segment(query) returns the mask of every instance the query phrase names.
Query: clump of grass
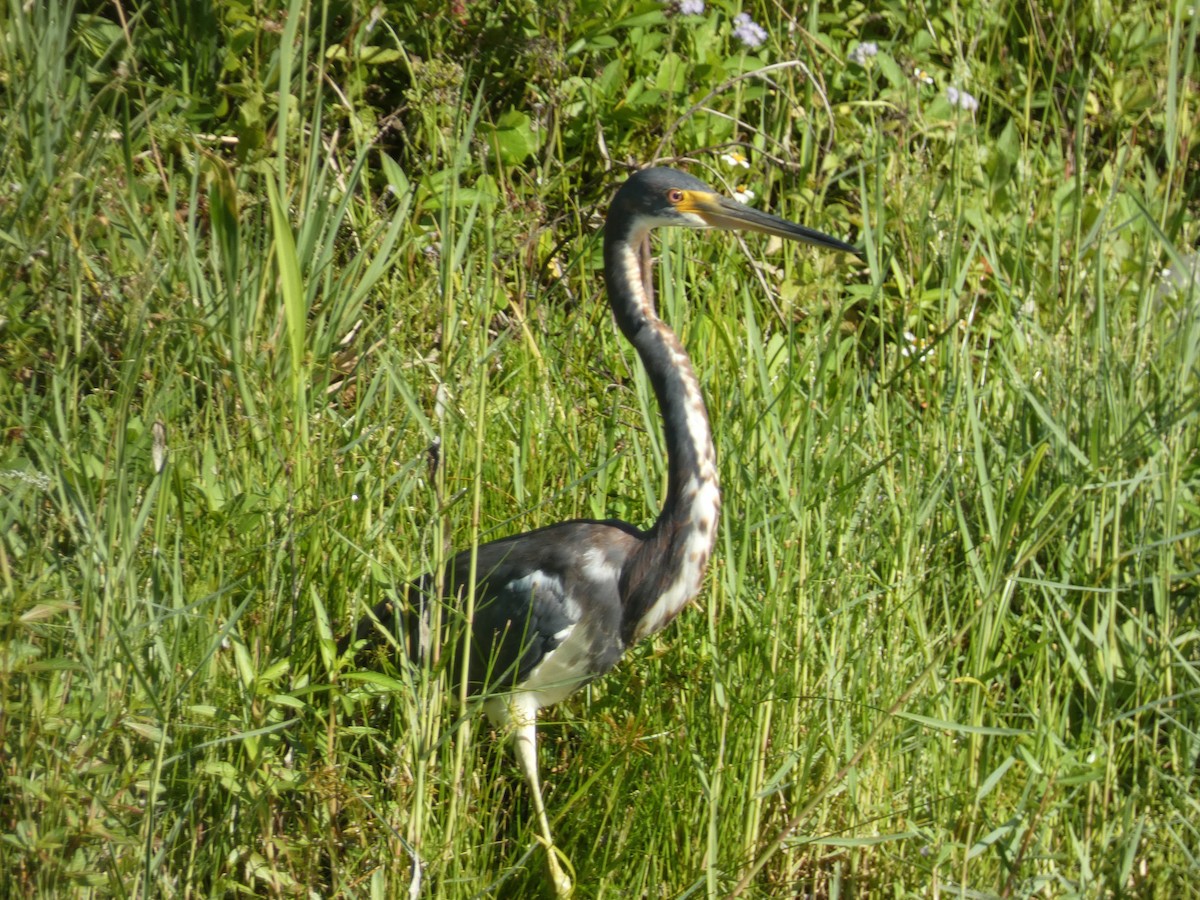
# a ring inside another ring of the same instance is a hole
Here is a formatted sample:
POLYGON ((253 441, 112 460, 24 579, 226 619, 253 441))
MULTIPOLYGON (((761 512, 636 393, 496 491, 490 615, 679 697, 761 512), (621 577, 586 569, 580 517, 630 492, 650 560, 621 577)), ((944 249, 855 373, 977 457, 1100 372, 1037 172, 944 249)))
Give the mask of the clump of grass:
POLYGON ((710 403, 727 511, 703 604, 556 713, 541 746, 547 805, 583 896, 1124 893, 1171 897, 1195 880, 1198 735, 1197 311, 1194 17, 1140 3, 1109 11, 1103 31, 1070 10, 962 6, 926 13, 813 5, 800 20, 773 6, 745 10, 768 36, 755 48, 736 37, 733 8, 588 2, 568 14, 514 3, 335 9, 298 2, 257 12, 230 2, 211 20, 179 7, 86 14, 62 2, 6 12, 0 170, 0 586, 0 865, 22 894, 393 894, 530 896, 543 885, 523 783, 485 724, 448 702, 438 673, 353 673, 334 654, 334 638, 393 586, 476 541, 579 515, 649 522, 663 490, 664 452, 649 388, 602 302, 595 223, 623 161, 690 157, 693 169, 765 206, 864 242, 866 266, 740 242, 671 238, 657 248, 661 307, 694 356, 710 403))

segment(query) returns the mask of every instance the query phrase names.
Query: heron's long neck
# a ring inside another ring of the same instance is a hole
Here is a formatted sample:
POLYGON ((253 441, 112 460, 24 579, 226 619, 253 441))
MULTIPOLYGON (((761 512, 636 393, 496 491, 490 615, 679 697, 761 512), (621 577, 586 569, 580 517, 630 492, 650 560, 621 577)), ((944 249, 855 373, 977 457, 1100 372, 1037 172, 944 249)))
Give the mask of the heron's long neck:
POLYGON ((621 583, 624 606, 622 636, 629 644, 663 628, 699 590, 715 542, 720 496, 714 446, 702 393, 689 357, 675 333, 658 317, 646 288, 638 249, 646 232, 605 236, 605 260, 609 297, 619 327, 638 352, 661 408, 668 459, 668 487, 664 505, 640 552, 628 564, 621 583))

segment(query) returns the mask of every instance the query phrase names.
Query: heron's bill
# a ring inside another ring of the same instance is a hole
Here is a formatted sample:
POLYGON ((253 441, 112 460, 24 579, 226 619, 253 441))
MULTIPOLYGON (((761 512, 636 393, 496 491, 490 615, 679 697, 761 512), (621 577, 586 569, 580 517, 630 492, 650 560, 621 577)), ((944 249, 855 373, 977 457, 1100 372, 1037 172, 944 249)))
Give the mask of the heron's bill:
POLYGON ((820 232, 748 206, 720 194, 686 190, 683 201, 676 205, 679 210, 697 215, 711 227, 726 230, 751 230, 828 249, 837 250, 861 256, 863 252, 852 245, 820 232))

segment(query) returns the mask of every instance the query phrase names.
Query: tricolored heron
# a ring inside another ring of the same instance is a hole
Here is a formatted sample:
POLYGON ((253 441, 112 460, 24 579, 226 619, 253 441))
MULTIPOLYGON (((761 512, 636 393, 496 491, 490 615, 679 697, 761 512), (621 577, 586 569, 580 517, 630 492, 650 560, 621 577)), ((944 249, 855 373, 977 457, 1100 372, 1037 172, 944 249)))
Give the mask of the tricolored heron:
POLYGON ((665 627, 698 592, 716 539, 720 499, 718 473, 705 403, 689 357, 676 335, 658 316, 646 283, 640 251, 651 229, 658 226, 752 230, 829 249, 858 253, 852 245, 721 196, 692 176, 666 168, 652 168, 633 174, 615 194, 605 223, 604 268, 610 303, 620 330, 637 351, 660 405, 668 457, 668 484, 664 506, 649 531, 618 520, 573 520, 491 542, 455 556, 446 566, 441 591, 456 610, 473 609, 466 642, 431 632, 438 580, 428 574, 378 606, 358 624, 354 637, 366 648, 388 644, 399 658, 428 662, 435 643, 446 647, 451 681, 461 684, 465 642, 467 688, 483 697, 483 707, 496 727, 513 730, 517 758, 529 784, 541 838, 548 849, 550 874, 560 897, 570 893, 571 883, 558 860, 542 798, 536 756, 537 711, 563 699, 614 666, 629 646, 665 627), (473 608, 467 602, 473 558, 475 567, 473 608))

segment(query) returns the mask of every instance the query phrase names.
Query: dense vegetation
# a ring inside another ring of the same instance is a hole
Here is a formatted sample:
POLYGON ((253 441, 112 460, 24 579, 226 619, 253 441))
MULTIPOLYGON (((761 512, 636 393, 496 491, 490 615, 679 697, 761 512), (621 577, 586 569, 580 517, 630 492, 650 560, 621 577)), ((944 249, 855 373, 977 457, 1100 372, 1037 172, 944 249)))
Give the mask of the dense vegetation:
POLYGON ((726 498, 718 554, 700 603, 542 727, 547 806, 583 897, 1182 895, 1200 880, 1200 377, 1198 16, 1189 2, 820 3, 495 0, 7 2, 0 43, 0 868, 14 896, 409 896, 531 896, 545 875, 521 775, 482 720, 444 700, 440 672, 360 674, 334 654, 334 638, 393 586, 476 541, 579 515, 651 522, 663 490, 664 452, 651 393, 603 300, 597 231, 612 187, 636 164, 665 160, 775 212, 863 244, 866 262, 725 236, 670 235, 657 244, 661 308, 694 356, 709 399, 726 498))

